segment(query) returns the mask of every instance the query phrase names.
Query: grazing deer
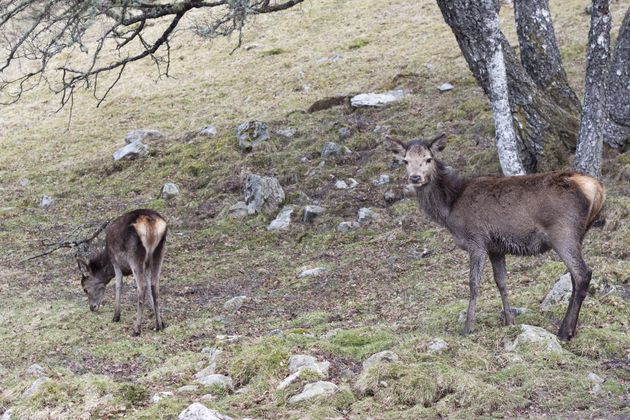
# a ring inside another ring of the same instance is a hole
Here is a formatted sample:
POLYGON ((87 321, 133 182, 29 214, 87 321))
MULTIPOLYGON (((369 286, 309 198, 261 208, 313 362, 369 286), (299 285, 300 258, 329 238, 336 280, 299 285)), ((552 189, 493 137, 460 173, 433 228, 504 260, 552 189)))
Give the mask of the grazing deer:
POLYGON ((537 255, 553 249, 566 265, 571 275, 573 290, 567 311, 558 333, 559 338, 569 341, 575 334, 580 308, 589 286, 592 272, 583 260, 581 251, 583 238, 598 215, 604 203, 605 191, 601 182, 590 176, 574 172, 555 172, 511 177, 487 176, 464 179, 434 157, 436 151, 442 151, 446 145, 446 136, 442 134, 429 141, 417 140, 405 143, 388 137, 393 150, 406 165, 408 180, 415 188, 419 203, 429 217, 449 230, 457 246, 470 254, 470 297, 463 335, 471 333, 474 327, 476 304, 486 256, 490 259, 496 284, 502 298, 505 325, 513 325, 513 315, 508 300, 505 281, 506 274, 505 255, 537 255))
POLYGON ((155 211, 146 209, 139 209, 124 214, 113 220, 106 229, 106 243, 105 248, 87 261, 81 258, 76 258, 82 274, 81 284, 88 297, 91 311, 97 311, 102 303, 106 286, 115 276, 115 308, 113 322, 120 322, 120 295, 122 287, 122 276, 133 274, 138 290, 136 319, 133 330, 133 335, 138 336, 141 331, 143 304, 148 291, 153 303, 155 318, 155 330, 159 331, 165 328, 159 309, 159 286, 160 270, 163 259, 167 230, 167 224, 163 217, 155 211))

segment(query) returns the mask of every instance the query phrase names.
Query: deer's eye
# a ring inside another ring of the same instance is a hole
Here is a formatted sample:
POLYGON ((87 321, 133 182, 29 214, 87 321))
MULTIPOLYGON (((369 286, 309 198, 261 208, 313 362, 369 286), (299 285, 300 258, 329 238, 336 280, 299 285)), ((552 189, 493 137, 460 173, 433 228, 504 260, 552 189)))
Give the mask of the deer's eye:
POLYGON ((426 161, 427 165, 429 163, 431 163, 432 159, 430 158, 429 157, 426 161))
POLYGON ((408 165, 409 161, 408 163, 408 160, 404 159, 403 162, 405 165, 408 165))

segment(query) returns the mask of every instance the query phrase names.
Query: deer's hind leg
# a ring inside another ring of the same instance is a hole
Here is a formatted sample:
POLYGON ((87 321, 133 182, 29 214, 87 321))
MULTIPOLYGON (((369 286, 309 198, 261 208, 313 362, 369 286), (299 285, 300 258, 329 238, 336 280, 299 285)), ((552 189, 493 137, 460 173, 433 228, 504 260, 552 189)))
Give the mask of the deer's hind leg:
POLYGON ((162 318, 160 309, 159 298, 159 283, 161 271, 161 266, 164 255, 165 241, 166 237, 164 236, 156 248, 149 260, 151 274, 150 285, 150 294, 151 294, 154 306, 155 326, 156 331, 163 330, 166 326, 162 318))
POLYGON ((133 329, 133 335, 136 336, 140 335, 141 331, 143 306, 146 295, 147 284, 145 276, 145 266, 144 261, 146 252, 143 247, 139 247, 136 251, 136 257, 130 265, 137 287, 137 309, 136 320, 133 329))
POLYGON ((489 256, 492 266, 494 279, 501 296, 503 307, 503 319, 505 325, 514 325, 514 315, 509 303, 506 285, 506 276, 505 255, 495 254, 490 254, 489 256))

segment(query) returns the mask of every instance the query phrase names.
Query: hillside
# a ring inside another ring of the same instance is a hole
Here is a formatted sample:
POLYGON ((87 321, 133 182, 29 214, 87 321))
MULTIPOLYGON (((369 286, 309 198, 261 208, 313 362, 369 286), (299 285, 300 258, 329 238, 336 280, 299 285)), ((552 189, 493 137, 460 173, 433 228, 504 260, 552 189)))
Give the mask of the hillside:
MULTIPOLYGON (((524 323, 556 333, 567 306, 562 303, 542 312, 540 303, 566 269, 554 253, 534 258, 507 257, 510 304, 526 310, 512 327, 501 326, 501 302, 489 265, 485 269, 475 334, 461 338, 461 313, 468 305, 468 256, 454 245, 447 231, 433 224, 405 191, 404 169, 397 167, 381 143, 386 130, 403 139, 447 133, 450 142, 440 158, 466 174, 499 172, 490 107, 477 85, 435 3, 428 0, 322 0, 278 14, 257 17, 244 34, 244 47, 232 53, 236 39, 203 40, 184 33, 173 43, 172 78, 157 81, 151 62, 133 64, 100 109, 89 93, 77 95, 69 128, 67 108, 57 114, 58 99, 45 90, 33 91, 18 104, 2 108, 0 115, 0 336, 0 413, 11 410, 10 418, 175 418, 194 401, 234 418, 384 418, 571 417, 624 418, 630 416, 630 154, 606 149, 603 171, 607 194, 604 225, 589 232, 584 243, 584 257, 594 271, 592 288, 582 308, 577 337, 551 353, 534 344, 510 349, 524 323), (142 336, 131 337, 136 295, 133 279, 125 278, 121 323, 112 323, 114 287, 108 287, 105 305, 97 314, 89 311, 72 249, 61 249, 45 257, 22 261, 51 247, 44 244, 89 236, 101 222, 136 207, 156 208, 170 223, 161 292, 166 329, 156 334, 146 309, 142 336), (277 177, 295 211, 288 231, 267 231, 275 214, 228 218, 228 209, 243 198, 244 179, 249 173, 277 177), (409 91, 403 100, 382 108, 351 109, 341 105, 313 113, 303 112, 316 101, 332 96, 396 89, 409 91), (152 128, 165 134, 148 142, 148 156, 113 162, 112 153, 123 146, 127 131, 152 128), (268 122, 271 138, 247 154, 239 149, 235 127, 252 119, 268 122), (327 374, 307 371, 283 390, 277 387, 289 374, 289 357, 300 353, 330 363, 327 374), (308 402, 289 402, 308 384, 321 379, 339 386, 333 395, 308 402), (234 389, 200 385, 195 375, 214 363, 214 373, 230 376, 234 389), (342 221, 355 221, 360 208, 371 208, 378 216, 344 232, 337 230, 342 221), (362 368, 369 356, 389 349, 399 360, 362 368), (347 147, 351 153, 323 159, 320 152, 328 141, 347 147), (327 210, 311 223, 301 221, 305 205, 320 205, 327 210), (181 193, 171 200, 158 197, 164 182, 176 183, 181 193), (212 139, 195 133, 209 124, 218 130, 212 139), (354 178, 358 186, 339 190, 335 184, 354 178), (299 277, 304 270, 322 267, 320 275, 299 277), (39 207, 42 195, 55 199, 51 207, 39 207), (438 87, 448 81, 455 89, 440 94, 438 87), (277 133, 288 127, 297 130, 291 138, 277 133), (247 296, 242 305, 225 303, 238 296, 247 296), (374 185, 381 175, 389 175, 389 183, 374 185), (30 395, 24 393, 38 379, 40 386, 30 395)), ((551 1, 555 27, 570 82, 577 92, 582 93, 589 17, 583 13, 584 0, 551 1)), ((501 17, 505 32, 514 40, 512 8, 504 8, 501 17)), ((614 34, 630 0, 614 2, 614 34)))

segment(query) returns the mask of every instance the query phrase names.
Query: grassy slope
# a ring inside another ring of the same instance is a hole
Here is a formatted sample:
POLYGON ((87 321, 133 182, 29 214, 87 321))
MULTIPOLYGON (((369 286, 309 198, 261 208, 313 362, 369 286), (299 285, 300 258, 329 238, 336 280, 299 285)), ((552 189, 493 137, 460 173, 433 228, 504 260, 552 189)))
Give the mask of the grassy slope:
MULTIPOLYGON (((562 356, 544 357, 533 351, 523 353, 524 363, 511 362, 501 343, 516 336, 518 329, 499 326, 500 299, 487 269, 479 308, 477 333, 461 339, 458 315, 467 305, 466 254, 455 249, 446 232, 428 221, 409 198, 386 208, 382 193, 390 188, 403 190, 402 172, 389 168, 390 159, 373 130, 376 125, 390 125, 402 136, 430 135, 441 129, 451 136, 445 159, 454 166, 472 171, 497 171, 489 108, 432 1, 314 1, 282 15, 260 17, 249 27, 245 42, 261 44, 263 48, 231 52, 234 40, 205 41, 183 38, 174 57, 173 78, 155 84, 150 63, 136 64, 99 110, 89 95, 77 97, 71 129, 65 132, 66 115, 53 113, 56 100, 41 91, 2 111, 0 255, 0 412, 10 406, 27 418, 94 416, 172 417, 206 390, 150 404, 149 395, 193 383, 192 375, 204 364, 200 349, 217 345, 224 349, 218 369, 232 376, 243 391, 207 404, 237 417, 321 417, 346 415, 358 417, 489 416, 564 414, 628 415, 628 372, 619 361, 630 358, 628 287, 630 234, 627 180, 617 174, 630 171, 628 155, 613 156, 606 161, 609 226, 589 233, 584 248, 599 285, 585 302, 579 334, 562 356), (137 206, 152 206, 167 215, 172 228, 163 275, 164 316, 170 327, 156 335, 147 326, 141 338, 130 337, 135 290, 125 289, 122 323, 110 324, 111 306, 96 315, 88 312, 70 251, 22 265, 18 261, 40 250, 39 241, 57 240, 80 224, 100 220, 137 206), (291 203, 302 204, 301 191, 330 210, 311 227, 295 222, 288 233, 268 233, 264 216, 236 222, 216 215, 240 198, 239 176, 250 171, 279 177, 291 203), (286 357, 295 352, 308 352, 332 361, 332 378, 343 390, 334 398, 295 408, 285 402, 299 384, 282 393, 274 388, 287 373, 286 357), (389 109, 346 112, 342 107, 313 114, 288 113, 329 95, 398 86, 414 89, 414 94, 389 109), (300 132, 294 140, 276 139, 248 156, 238 153, 233 126, 252 118, 270 121, 274 127, 296 126, 300 132), (150 158, 113 164, 111 156, 127 130, 142 127, 158 128, 170 136, 152 145, 150 158), (351 159, 318 167, 316 155, 325 141, 337 141, 337 128, 350 127, 354 135, 343 143, 356 152, 351 159), (362 206, 380 207, 383 221, 347 234, 337 234, 333 227, 342 220, 351 220, 362 206), (382 349, 395 350, 404 361, 359 378, 361 360, 382 349), (33 380, 23 371, 34 362, 45 366, 52 381, 33 399, 21 402, 19 395, 33 380), (218 139, 183 141, 181 134, 212 123, 220 129, 218 139), (172 203, 154 199, 164 181, 175 181, 184 191, 172 203), (236 315, 222 310, 223 301, 243 293, 253 300, 236 315), (450 342, 450 350, 440 356, 426 353, 427 342, 435 336, 450 342), (361 184, 355 191, 341 192, 331 188, 335 178, 355 177, 361 184), (295 277, 302 267, 327 266, 327 274, 307 281, 295 277), (600 394, 593 394, 586 374, 592 371, 607 379, 600 394), (370 181, 383 172, 394 176, 393 185, 374 188, 370 181), (38 209, 37 200, 46 193, 58 200, 51 210, 38 209), (241 334, 238 343, 220 343, 217 334, 241 334), (435 88, 446 80, 457 88, 440 96, 435 88), (319 58, 342 54, 340 62, 318 64, 319 58), (416 258, 425 248, 433 252, 429 258, 416 258), (24 177, 31 182, 23 188, 18 181, 24 177)), ((538 303, 564 268, 552 254, 538 258, 508 259, 510 295, 513 305, 531 309, 518 321, 555 331, 565 307, 541 314, 538 303)), ((552 3, 558 36, 572 83, 580 92, 588 18, 582 14, 583 1, 552 3)), ((506 27, 511 25, 510 9, 502 15, 506 27)), ((623 1, 614 6, 617 11, 629 5, 623 1)))

